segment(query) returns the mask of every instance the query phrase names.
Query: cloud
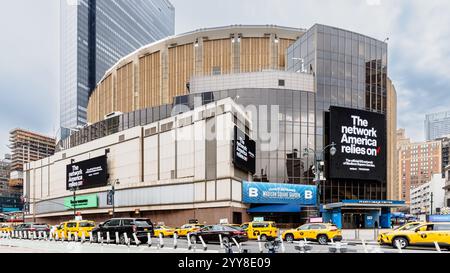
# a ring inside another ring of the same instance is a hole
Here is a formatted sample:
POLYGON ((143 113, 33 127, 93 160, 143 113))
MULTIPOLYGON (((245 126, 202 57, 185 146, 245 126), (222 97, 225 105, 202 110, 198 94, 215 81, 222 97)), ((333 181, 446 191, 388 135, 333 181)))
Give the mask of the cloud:
POLYGON ((16 0, 14 1, 3 1, 0 13, 0 36, 3 40, 0 44, 0 135, 0 158, 9 150, 5 147, 8 143, 9 131, 14 128, 21 127, 53 136, 53 128, 56 124, 58 105, 59 75, 59 26, 58 1, 52 0, 42 0, 38 1, 28 0, 16 0))

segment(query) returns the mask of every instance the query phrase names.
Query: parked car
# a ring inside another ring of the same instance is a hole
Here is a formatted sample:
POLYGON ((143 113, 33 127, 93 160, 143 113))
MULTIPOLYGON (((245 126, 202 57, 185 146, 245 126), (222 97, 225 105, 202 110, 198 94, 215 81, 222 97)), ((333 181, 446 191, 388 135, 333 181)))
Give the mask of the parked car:
POLYGON ((110 239, 112 240, 116 240, 116 231, 119 235, 119 241, 122 245, 126 243, 126 238, 124 234, 127 234, 127 237, 133 241, 133 234, 137 234, 136 235, 139 241, 146 243, 148 239, 148 234, 154 237, 154 228, 152 223, 150 219, 144 218, 113 218, 101 224, 97 227, 92 230, 93 241, 99 242, 98 234, 100 233, 102 238, 105 240, 107 239, 107 234, 109 231, 110 239))
POLYGON ((91 232, 95 227, 95 222, 93 221, 88 221, 84 220, 86 221, 70 221, 61 223, 56 229, 55 233, 57 234, 60 239, 64 234, 65 239, 66 237, 67 239, 70 232, 72 235, 77 234, 78 237, 81 238, 84 232, 85 238, 90 238, 89 232, 91 232))
POLYGON ((409 246, 416 246, 435 247, 435 242, 439 244, 439 246, 448 248, 450 251, 450 222, 441 222, 437 223, 424 223, 416 227, 408 229, 400 230, 394 230, 394 231, 381 234, 378 239, 378 242, 383 245, 390 245, 395 248, 399 247, 403 249, 409 246))
POLYGON ((0 224, 0 232, 9 232, 13 231, 13 227, 12 224, 0 224))
POLYGON ((248 239, 246 232, 241 229, 223 225, 210 225, 202 228, 198 231, 194 232, 190 234, 190 238, 192 243, 200 242, 199 236, 201 236, 205 243, 210 242, 220 242, 220 238, 219 233, 222 237, 222 242, 227 245, 234 238, 238 243, 247 241, 248 239))
POLYGON ((26 232, 30 231, 32 232, 36 231, 37 233, 40 232, 44 232, 48 233, 50 232, 50 228, 49 225, 42 223, 24 223, 19 225, 13 230, 17 231, 21 231, 26 232))
POLYGON ((159 237, 161 233, 162 237, 170 237, 174 235, 175 230, 174 228, 163 225, 155 227, 154 231, 154 235, 155 237, 159 237))
POLYGON ((285 231, 282 235, 283 240, 290 242, 297 240, 301 240, 305 239, 313 241, 317 241, 320 245, 326 245, 330 240, 337 241, 342 241, 342 231, 338 229, 336 225, 327 223, 312 223, 310 224, 306 224, 299 227, 298 228, 285 231))
POLYGON ((185 237, 190 233, 195 232, 199 230, 204 227, 204 225, 196 224, 186 224, 176 229, 174 233, 176 233, 178 237, 185 237))
POLYGON ((241 228, 247 232, 248 239, 258 239, 258 235, 261 240, 265 241, 269 238, 276 238, 278 234, 278 229, 276 226, 275 222, 268 221, 265 221, 261 222, 253 222, 245 223, 241 225, 241 228))

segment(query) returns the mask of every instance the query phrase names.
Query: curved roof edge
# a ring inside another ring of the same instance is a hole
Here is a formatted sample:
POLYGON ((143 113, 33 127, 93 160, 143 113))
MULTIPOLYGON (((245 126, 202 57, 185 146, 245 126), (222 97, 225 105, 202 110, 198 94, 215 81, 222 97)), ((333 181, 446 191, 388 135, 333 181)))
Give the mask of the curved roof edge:
POLYGON ((275 30, 287 36, 292 36, 292 38, 297 38, 307 32, 307 29, 301 28, 287 27, 270 24, 264 25, 244 25, 236 24, 234 25, 205 28, 201 28, 191 31, 175 35, 169 36, 165 38, 143 46, 130 53, 117 61, 112 67, 107 70, 99 82, 96 83, 96 87, 103 81, 104 81, 109 74, 117 68, 130 62, 132 57, 138 55, 141 51, 143 55, 149 52, 144 52, 155 47, 155 52, 164 47, 169 46, 177 41, 174 40, 182 40, 178 42, 183 45, 183 37, 187 43, 192 42, 191 37, 199 38, 204 37, 207 35, 215 35, 220 40, 219 36, 224 37, 224 34, 230 34, 230 31, 235 30, 244 31, 249 34, 263 30, 275 30))

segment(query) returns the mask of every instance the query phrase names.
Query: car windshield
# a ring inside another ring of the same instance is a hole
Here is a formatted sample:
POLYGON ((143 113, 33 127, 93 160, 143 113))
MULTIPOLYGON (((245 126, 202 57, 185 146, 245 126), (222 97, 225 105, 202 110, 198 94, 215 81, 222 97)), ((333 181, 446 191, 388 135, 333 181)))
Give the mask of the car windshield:
POLYGON ((95 227, 95 224, 92 222, 80 222, 80 227, 95 227))
POLYGON ((223 229, 226 231, 243 231, 243 229, 239 227, 231 226, 223 226, 223 229))

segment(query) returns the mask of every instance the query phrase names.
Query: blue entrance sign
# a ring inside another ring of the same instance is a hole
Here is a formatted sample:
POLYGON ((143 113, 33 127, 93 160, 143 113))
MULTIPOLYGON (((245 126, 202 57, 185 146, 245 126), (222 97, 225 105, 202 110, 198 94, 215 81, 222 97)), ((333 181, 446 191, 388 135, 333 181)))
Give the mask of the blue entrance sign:
POLYGON ((405 203, 405 201, 386 200, 342 200, 342 203, 347 204, 351 204, 370 205, 404 205, 405 203))
POLYGON ((315 186, 304 185, 284 184, 253 182, 249 182, 243 181, 243 203, 252 204, 295 204, 307 206, 315 206, 317 201, 317 187, 315 186))
POLYGON ((450 215, 430 215, 426 218, 428 218, 428 222, 450 222, 450 215))

